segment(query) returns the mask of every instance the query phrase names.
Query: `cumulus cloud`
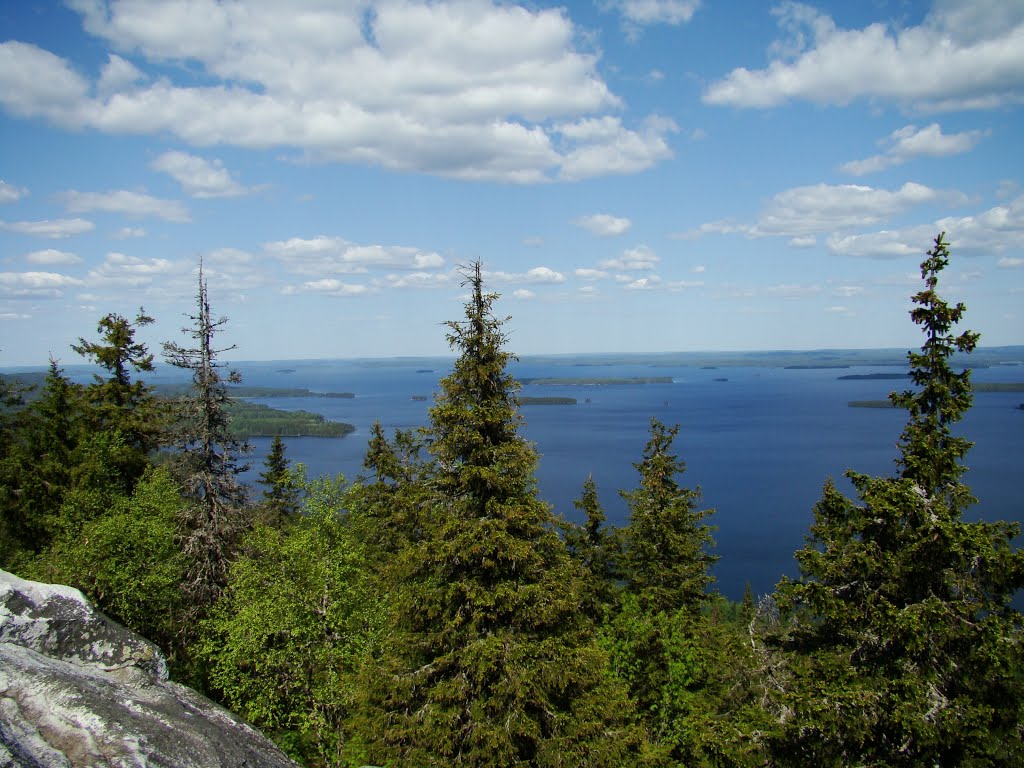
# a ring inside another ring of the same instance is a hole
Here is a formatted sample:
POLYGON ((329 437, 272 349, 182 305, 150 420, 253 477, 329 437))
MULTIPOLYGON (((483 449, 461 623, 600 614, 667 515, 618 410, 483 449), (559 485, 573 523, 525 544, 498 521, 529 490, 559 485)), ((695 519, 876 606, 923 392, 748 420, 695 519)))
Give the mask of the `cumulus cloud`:
POLYGON ((268 242, 263 245, 266 252, 281 261, 290 272, 307 275, 342 274, 361 274, 377 269, 422 271, 442 268, 446 262, 437 253, 406 246, 359 245, 338 237, 320 236, 313 238, 292 238, 288 240, 268 242))
POLYGON ((623 252, 620 257, 599 262, 599 269, 625 272, 632 271, 649 271, 655 269, 660 259, 649 246, 641 245, 623 252))
POLYGON ((322 278, 317 280, 305 282, 298 286, 287 286, 282 289, 282 293, 289 295, 308 293, 326 296, 339 297, 348 297, 364 295, 372 292, 372 288, 363 284, 344 282, 335 278, 322 278))
POLYGON ((559 124, 555 130, 563 137, 577 145, 561 161, 561 177, 566 180, 579 180, 602 175, 635 173, 651 167, 661 160, 672 157, 672 152, 666 138, 667 134, 677 132, 679 127, 669 118, 653 116, 646 119, 640 131, 626 129, 618 117, 585 118, 576 122, 559 124))
POLYGON ((26 189, 17 187, 0 179, 0 204, 5 203, 11 203, 17 201, 29 193, 26 189))
POLYGON ((589 268, 579 268, 575 270, 575 274, 578 278, 589 281, 596 280, 605 279, 610 276, 608 271, 589 268))
POLYGON ((53 272, 31 271, 29 272, 0 272, 0 297, 9 298, 61 298, 64 294, 65 289, 84 284, 80 279, 53 272))
POLYGON ((876 22, 862 29, 839 29, 832 18, 802 3, 784 2, 774 10, 785 36, 772 47, 773 59, 765 69, 738 68, 707 88, 702 98, 709 104, 765 108, 796 100, 842 105, 859 98, 889 99, 935 110, 991 108, 1024 100, 1024 5, 998 0, 951 0, 937 4, 920 25, 903 28, 876 22))
POLYGON ((166 278, 174 276, 183 277, 191 273, 191 266, 181 262, 175 262, 162 258, 143 258, 116 252, 106 253, 104 260, 88 273, 88 281, 90 286, 101 288, 137 288, 149 286, 159 278, 162 290, 167 287, 166 278))
POLYGON ((576 219, 574 223, 596 235, 603 237, 609 237, 623 234, 630 229, 632 222, 627 218, 616 217, 608 214, 593 214, 576 219))
POLYGON ((941 218, 931 223, 890 230, 830 236, 826 243, 829 250, 839 255, 883 259, 908 258, 920 259, 931 244, 937 232, 945 232, 947 241, 954 252, 975 256, 1005 253, 1009 251, 1024 251, 1024 196, 1020 196, 1007 204, 993 207, 975 214, 941 218))
POLYGON ((776 194, 765 206, 754 223, 740 223, 729 221, 706 222, 693 230, 675 236, 684 239, 693 239, 710 234, 742 234, 748 237, 788 237, 793 247, 811 247, 818 235, 854 230, 876 225, 921 205, 930 204, 962 205, 968 201, 962 193, 935 189, 918 183, 908 182, 897 189, 891 190, 861 185, 837 185, 819 184, 793 188, 776 194))
POLYGON ((997 263, 997 266, 1001 268, 1017 268, 1024 267, 1024 258, 1014 257, 1001 257, 997 263))
POLYGON ((872 156, 862 160, 851 161, 840 166, 840 170, 858 176, 882 170, 903 164, 916 157, 943 157, 969 152, 986 135, 986 131, 975 130, 952 134, 943 134, 939 123, 933 123, 927 127, 919 129, 914 125, 909 125, 895 131, 879 143, 887 148, 882 154, 872 156))
POLYGON ((513 297, 520 300, 527 300, 532 299, 536 297, 536 293, 534 291, 527 289, 516 289, 512 294, 513 297))
MULTIPOLYGON (((63 126, 121 134, 170 134, 193 146, 229 145, 250 148, 294 148, 311 159, 373 165, 463 179, 530 183, 640 170, 669 155, 664 120, 637 126, 618 125, 614 136, 582 142, 556 127, 610 114, 622 105, 599 74, 599 53, 583 46, 586 39, 561 8, 540 9, 483 0, 354 4, 300 0, 282 5, 255 1, 72 0, 88 32, 121 52, 131 52, 133 61, 111 54, 95 83, 80 74, 72 63, 36 46, 15 41, 0 44, 0 103, 15 115, 46 118, 63 126)), ((646 0, 650 11, 636 10, 633 15, 668 21, 684 16, 692 3, 684 0, 646 0)))
POLYGON ((676 25, 689 22, 701 4, 700 0, 613 0, 608 5, 619 11, 625 19, 634 24, 641 25, 665 24, 676 25))
POLYGON ((95 211, 124 214, 135 217, 144 217, 151 216, 174 222, 190 222, 189 213, 182 203, 178 201, 157 198, 144 193, 126 190, 117 190, 103 193, 69 190, 59 194, 59 197, 71 213, 85 213, 95 211))
POLYGON ((92 231, 96 226, 90 221, 79 218, 69 219, 7 222, 0 220, 0 229, 11 231, 23 234, 53 239, 62 239, 92 231))
POLYGON ((201 198, 234 197, 250 194, 255 188, 246 187, 237 182, 218 159, 209 161, 201 157, 178 151, 169 151, 156 158, 151 165, 153 169, 166 173, 176 180, 193 197, 201 198))
POLYGON ((485 280, 489 283, 498 284, 555 284, 566 281, 565 275, 548 267, 541 266, 530 269, 523 273, 512 273, 500 271, 484 271, 485 280))
POLYGON ((41 265, 69 265, 81 263, 82 259, 74 253, 52 249, 45 249, 27 253, 24 259, 32 264, 41 265))

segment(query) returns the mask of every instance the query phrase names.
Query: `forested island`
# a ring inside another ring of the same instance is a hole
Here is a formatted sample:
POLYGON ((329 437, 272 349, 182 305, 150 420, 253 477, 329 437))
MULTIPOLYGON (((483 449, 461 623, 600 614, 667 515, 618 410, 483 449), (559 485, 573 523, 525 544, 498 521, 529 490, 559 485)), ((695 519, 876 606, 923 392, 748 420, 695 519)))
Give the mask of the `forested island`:
POLYGON ((936 286, 950 254, 940 233, 923 263, 912 317, 927 339, 907 360, 915 385, 892 399, 907 414, 892 475, 851 474, 843 487, 825 479, 804 546, 794 553, 800 573, 779 580, 771 593, 730 603, 714 588, 714 506, 690 483, 674 443, 680 428, 651 418, 648 442, 637 457, 625 457, 637 471, 634 486, 621 492, 629 512, 622 527, 608 527, 593 476, 579 490, 580 524, 558 516, 537 490, 538 449, 521 435, 520 385, 509 372, 508 335, 478 261, 460 269, 470 296, 447 336, 457 359, 440 384, 422 430, 370 430, 360 478, 312 477, 288 460, 285 441, 276 436, 253 493, 241 483, 243 445, 233 430, 236 375, 220 361, 202 268, 194 322, 181 343, 164 343, 164 359, 192 377, 187 393, 160 398, 138 375, 152 371, 153 357, 135 335, 151 318, 105 315, 94 338, 71 346, 105 371, 88 385, 72 382, 54 361, 32 403, 6 382, 0 400, 0 567, 24 578, 79 588, 107 615, 160 646, 176 680, 200 690, 268 734, 289 755, 308 768, 367 766, 493 768, 614 768, 1024 765, 1024 618, 1014 603, 1024 585, 1019 524, 974 518, 963 462, 972 444, 954 431, 979 391, 1021 391, 970 385, 971 369, 954 370, 950 360, 974 353, 979 334, 953 331, 966 307, 942 300, 936 286))
POLYGON ((555 397, 533 396, 517 396, 517 401, 519 405, 527 406, 538 405, 577 405, 577 399, 570 397, 555 397))
POLYGON ((287 411, 273 408, 264 404, 250 403, 244 400, 234 400, 228 407, 227 411, 230 416, 230 430, 233 435, 240 438, 281 436, 286 437, 343 437, 355 431, 355 427, 347 423, 331 421, 321 415, 302 410, 296 411, 287 411))

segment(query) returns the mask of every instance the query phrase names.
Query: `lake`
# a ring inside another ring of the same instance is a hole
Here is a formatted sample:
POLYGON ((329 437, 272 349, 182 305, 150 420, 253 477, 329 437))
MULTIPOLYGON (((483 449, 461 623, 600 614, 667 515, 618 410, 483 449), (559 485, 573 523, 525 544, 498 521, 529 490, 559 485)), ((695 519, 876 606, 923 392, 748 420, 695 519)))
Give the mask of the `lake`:
MULTIPOLYGON (((851 488, 842 475, 849 468, 876 475, 892 473, 905 413, 894 409, 849 408, 848 401, 884 399, 889 391, 907 386, 900 380, 838 380, 838 375, 892 372, 893 367, 871 367, 794 369, 758 365, 708 368, 682 365, 550 363, 525 361, 512 364, 511 371, 516 377, 671 377, 671 384, 524 386, 521 395, 574 397, 578 405, 524 405, 522 434, 536 445, 541 456, 537 474, 541 496, 568 519, 581 519, 573 505, 588 474, 593 475, 610 523, 624 524, 627 512, 618 491, 634 488, 638 478, 632 463, 640 460, 652 418, 682 426, 674 448, 688 466, 680 484, 701 488, 705 507, 716 509, 709 521, 716 526, 717 588, 728 598, 739 599, 748 580, 757 595, 770 592, 780 576, 797 574, 792 552, 801 546, 824 480, 832 476, 845 491, 851 488)), ((424 425, 440 377, 450 372, 451 359, 376 361, 290 361, 238 363, 246 384, 356 393, 354 399, 304 398, 262 398, 254 401, 287 410, 306 410, 355 425, 358 431, 342 439, 287 438, 287 458, 307 465, 312 475, 343 473, 351 481, 359 475, 370 427, 378 419, 388 432, 424 425)), ((970 412, 955 431, 977 443, 968 455, 966 480, 979 500, 968 518, 1024 520, 1019 483, 1024 464, 1024 410, 1018 409, 1023 393, 979 393, 970 412)), ((974 382, 1024 380, 1024 366, 995 366, 974 370, 974 382)), ((271 440, 255 439, 252 478, 260 469, 271 440)))

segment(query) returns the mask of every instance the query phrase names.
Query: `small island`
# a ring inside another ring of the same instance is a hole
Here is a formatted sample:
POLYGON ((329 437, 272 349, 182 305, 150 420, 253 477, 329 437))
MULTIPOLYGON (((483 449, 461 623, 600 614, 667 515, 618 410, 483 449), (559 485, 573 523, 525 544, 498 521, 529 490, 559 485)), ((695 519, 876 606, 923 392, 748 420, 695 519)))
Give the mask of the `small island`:
POLYGON ((671 376, 654 376, 650 377, 551 377, 525 378, 519 379, 520 383, 525 385, 548 386, 608 386, 650 384, 670 384, 674 382, 671 376))
POLYGON ((909 373, 878 372, 880 373, 858 374, 851 374, 838 376, 836 380, 897 380, 909 378, 909 373))
POLYGON ((535 405, 577 405, 577 399, 570 397, 517 397, 518 404, 522 406, 535 405))
POLYGON ((231 417, 230 425, 232 434, 239 438, 283 436, 281 437, 343 437, 355 431, 355 427, 351 424, 327 420, 321 415, 303 411, 282 411, 265 405, 236 400, 227 407, 231 417))

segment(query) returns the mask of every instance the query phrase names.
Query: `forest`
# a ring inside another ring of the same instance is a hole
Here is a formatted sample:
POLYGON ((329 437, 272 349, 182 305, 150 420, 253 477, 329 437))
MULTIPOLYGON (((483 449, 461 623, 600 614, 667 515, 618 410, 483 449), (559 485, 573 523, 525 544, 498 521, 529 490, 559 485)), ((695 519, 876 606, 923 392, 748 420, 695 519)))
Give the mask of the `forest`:
POLYGON ((554 511, 537 492, 537 449, 520 435, 519 384, 509 373, 508 333, 477 261, 461 269, 469 294, 461 318, 447 323, 447 339, 457 359, 434 397, 426 427, 387 434, 378 423, 370 433, 360 477, 310 477, 277 435, 253 489, 241 483, 248 447, 232 428, 238 380, 216 343, 227 320, 212 315, 202 268, 185 341, 163 343, 164 361, 191 374, 193 384, 173 398, 159 397, 141 376, 154 368, 154 356, 135 336, 152 318, 105 315, 93 340, 81 338, 71 348, 104 371, 91 384, 72 383, 55 360, 32 396, 4 379, 0 412, 0 567, 26 578, 75 586, 113 618, 161 646, 175 677, 249 720, 304 766, 1024 766, 1024 624, 1015 603, 1024 584, 1019 524, 978 520, 967 513, 975 500, 962 479, 970 443, 954 431, 973 399, 969 368, 953 370, 951 357, 971 354, 979 334, 956 330, 967 308, 941 298, 937 283, 951 256, 941 233, 925 256, 910 318, 924 336, 920 350, 908 352, 909 379, 889 404, 906 412, 895 474, 877 477, 850 470, 853 498, 825 480, 794 578, 781 578, 772 593, 730 603, 714 590, 714 519, 673 446, 680 427, 652 419, 633 488, 622 492, 630 515, 621 528, 607 525, 593 476, 583 483, 572 520, 554 511))

